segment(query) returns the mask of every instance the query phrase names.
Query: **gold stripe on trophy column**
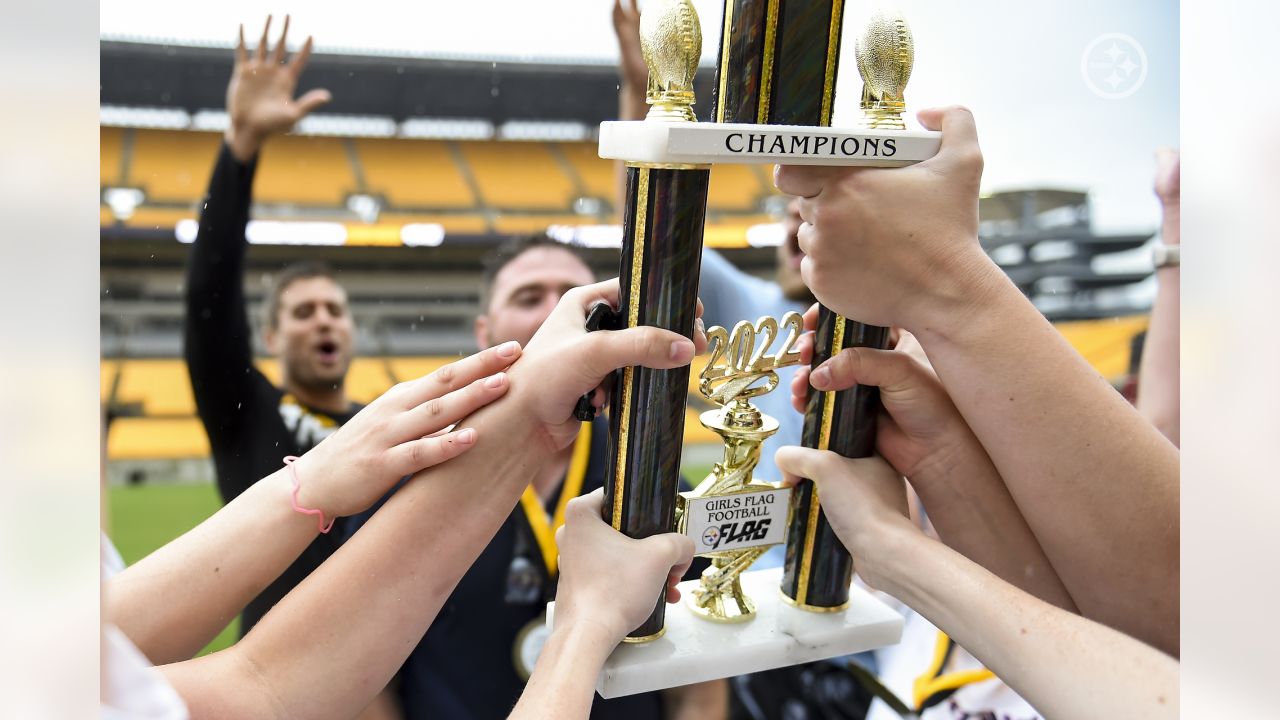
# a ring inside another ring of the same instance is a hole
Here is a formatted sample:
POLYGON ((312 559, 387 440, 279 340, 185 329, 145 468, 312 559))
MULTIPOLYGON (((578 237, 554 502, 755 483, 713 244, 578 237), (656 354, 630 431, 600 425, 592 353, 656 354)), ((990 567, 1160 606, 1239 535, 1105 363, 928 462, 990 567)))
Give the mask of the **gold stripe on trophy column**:
MULTIPOLYGON (((820 502, 816 482, 811 487, 811 491, 805 535, 805 541, 798 581, 796 603, 800 605, 806 605, 813 550, 820 509, 820 502)), ((824 393, 823 408, 818 445, 818 450, 828 450, 829 446, 836 392, 829 391, 824 393)), ((842 351, 845 329, 845 317, 836 314, 834 322, 832 342, 829 357, 834 357, 842 351)))
POLYGON ((716 122, 721 123, 725 122, 727 100, 726 95, 729 72, 728 71, 731 48, 729 41, 732 27, 733 11, 737 0, 725 0, 724 9, 723 36, 720 63, 718 74, 719 83, 717 97, 716 122))
POLYGON ((838 46, 841 32, 842 14, 842 0, 833 0, 832 4, 827 51, 820 123, 824 126, 830 126, 832 121, 834 87, 838 57, 838 46))
MULTIPOLYGON (((645 240, 647 229, 647 207, 649 199, 649 183, 651 170, 640 166, 637 170, 637 185, 636 218, 634 227, 627 323, 627 328, 638 327, 645 240)), ((618 452, 615 464, 615 481, 611 524, 616 531, 621 529, 623 501, 625 486, 632 389, 634 376, 634 367, 629 366, 624 369, 621 392, 622 405, 619 419, 618 452)))
POLYGON ((763 124, 768 122, 774 65, 774 58, 777 30, 777 19, 780 0, 769 0, 766 12, 765 28, 765 36, 763 40, 762 59, 757 116, 757 122, 763 124))

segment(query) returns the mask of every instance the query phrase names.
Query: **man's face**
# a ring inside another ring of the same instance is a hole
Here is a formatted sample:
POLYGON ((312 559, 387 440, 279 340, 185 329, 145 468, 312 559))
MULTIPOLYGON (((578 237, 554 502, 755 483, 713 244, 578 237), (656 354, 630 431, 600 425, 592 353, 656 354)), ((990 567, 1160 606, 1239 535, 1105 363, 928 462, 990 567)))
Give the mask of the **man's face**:
POLYGON ((277 317, 277 328, 268 330, 267 343, 270 351, 280 357, 284 366, 286 385, 293 384, 308 388, 328 390, 343 382, 353 355, 353 322, 349 313, 346 291, 326 276, 294 280, 282 290, 277 317))
POLYGON ((577 257, 569 251, 553 247, 542 246, 527 250, 505 265, 494 278, 488 306, 484 314, 476 319, 475 328, 478 347, 483 348, 514 340, 526 345, 551 313, 564 293, 575 287, 594 283, 595 279, 590 269, 577 257))
POLYGON ((787 299, 810 303, 815 301, 812 294, 804 283, 801 273, 801 261, 805 257, 798 244, 798 231, 802 222, 799 212, 799 198, 793 198, 788 205, 783 224, 786 234, 784 240, 778 247, 777 281, 787 299))

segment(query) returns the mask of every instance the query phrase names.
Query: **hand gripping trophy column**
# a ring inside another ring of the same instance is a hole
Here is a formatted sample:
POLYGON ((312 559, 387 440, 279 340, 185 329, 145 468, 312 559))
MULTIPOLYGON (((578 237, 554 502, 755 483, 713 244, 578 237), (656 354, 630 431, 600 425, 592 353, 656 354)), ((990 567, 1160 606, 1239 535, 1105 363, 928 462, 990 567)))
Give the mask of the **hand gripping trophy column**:
MULTIPOLYGON (((800 361, 792 348, 801 331, 800 317, 791 314, 708 330, 710 358, 698 385, 703 395, 720 406, 699 419, 725 441, 724 457, 693 492, 677 495, 687 371, 620 370, 610 407, 613 465, 606 494, 606 520, 633 538, 675 529, 688 535, 713 563, 699 580, 681 584, 686 601, 663 615, 663 606, 608 659, 597 688, 604 698, 742 674, 851 653, 898 642, 903 624, 899 615, 851 583, 852 561, 824 519, 812 482, 805 481, 794 491, 751 479, 763 442, 778 424, 752 406, 749 399, 775 389, 778 368, 800 361), (788 544, 785 568, 745 572, 764 550, 785 540, 788 544)), ((599 156, 628 162, 628 194, 621 264, 621 309, 595 308, 588 320, 590 330, 650 324, 691 334, 710 164, 719 163, 903 166, 932 157, 940 146, 940 133, 902 129, 902 91, 911 70, 912 42, 905 21, 894 15, 876 14, 857 44, 858 67, 864 81, 860 119, 854 128, 831 128, 843 0, 726 0, 712 124, 694 122, 692 82, 700 49, 698 19, 689 0, 650 0, 641 14, 641 41, 650 74, 648 100, 653 107, 644 121, 601 123, 599 156)), ((877 396, 870 387, 810 396, 804 443, 854 457, 872 450, 877 396)), ((814 363, 856 344, 883 346, 886 330, 852 322, 824 310, 819 320, 814 363)))

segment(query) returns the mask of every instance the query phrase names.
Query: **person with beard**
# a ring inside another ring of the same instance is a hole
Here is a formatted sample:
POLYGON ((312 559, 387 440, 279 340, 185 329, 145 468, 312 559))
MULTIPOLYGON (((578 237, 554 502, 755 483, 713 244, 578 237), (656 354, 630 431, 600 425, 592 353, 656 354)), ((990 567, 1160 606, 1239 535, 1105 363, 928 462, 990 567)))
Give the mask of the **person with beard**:
MULTIPOLYGON (((280 470, 284 456, 301 456, 347 421, 362 407, 346 397, 345 379, 353 354, 353 325, 346 294, 328 267, 315 263, 294 264, 278 274, 266 302, 264 343, 281 362, 281 387, 274 386, 254 365, 243 280, 252 187, 259 151, 268 137, 288 131, 303 116, 329 99, 327 90, 311 90, 295 100, 295 86, 311 52, 311 38, 289 62, 284 61, 288 18, 276 47, 268 49, 269 17, 256 50, 247 52, 242 27, 227 95, 228 128, 211 179, 186 269, 184 350, 198 414, 208 435, 222 501, 230 503, 258 480, 280 470)), ((240 630, 243 637, 266 612, 337 549, 341 532, 320 535, 283 574, 244 608, 240 630)))
MULTIPOLYGON (((522 694, 543 642, 550 634, 544 620, 546 603, 554 599, 560 574, 556 531, 563 523, 571 500, 604 487, 608 462, 608 423, 602 414, 582 423, 575 439, 529 475, 529 485, 501 528, 449 595, 437 618, 408 657, 397 678, 362 719, 402 717, 408 719, 443 717, 465 720, 498 720, 506 717, 522 694)), ((481 311, 474 321, 475 341, 481 350, 513 341, 526 345, 541 330, 566 292, 595 282, 594 273, 575 249, 542 234, 514 238, 493 250, 482 262, 481 311)), ((723 680, 605 700, 596 698, 590 714, 592 718, 660 720, 713 720, 726 717, 727 687, 723 680)), ((354 537, 382 504, 352 518, 348 531, 354 537)), ((696 579, 710 562, 696 558, 682 579, 696 579)))

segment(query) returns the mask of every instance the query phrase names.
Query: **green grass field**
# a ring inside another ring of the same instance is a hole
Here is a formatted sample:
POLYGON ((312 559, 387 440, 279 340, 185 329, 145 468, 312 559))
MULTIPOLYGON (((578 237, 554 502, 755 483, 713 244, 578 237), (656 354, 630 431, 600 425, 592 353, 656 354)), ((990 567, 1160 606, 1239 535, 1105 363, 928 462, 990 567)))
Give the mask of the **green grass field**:
MULTIPOLYGON (((197 525, 216 511, 222 505, 214 485, 152 484, 137 486, 109 487, 109 508, 110 536, 126 562, 131 564, 197 525)), ((215 651, 229 646, 238 637, 239 621, 237 617, 201 654, 215 651)), ((685 477, 695 484, 708 474, 709 466, 685 466, 685 477)))
MULTIPOLYGON (((194 527, 217 510, 222 505, 216 489, 212 484, 190 485, 166 484, 148 484, 143 486, 109 488, 109 535, 128 565, 136 562, 151 552, 194 527)), ((238 617, 212 641, 201 654, 215 651, 230 646, 238 636, 239 622, 238 617)))

